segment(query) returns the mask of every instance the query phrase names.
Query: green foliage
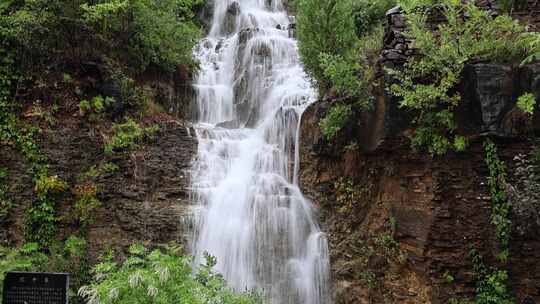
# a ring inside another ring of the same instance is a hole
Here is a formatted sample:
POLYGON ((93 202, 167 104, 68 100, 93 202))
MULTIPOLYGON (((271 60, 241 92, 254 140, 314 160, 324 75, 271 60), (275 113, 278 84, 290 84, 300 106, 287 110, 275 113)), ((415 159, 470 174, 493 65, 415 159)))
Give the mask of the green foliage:
POLYGON ((323 74, 333 86, 333 88, 339 92, 348 96, 354 96, 362 85, 361 79, 357 73, 360 68, 359 63, 353 63, 339 55, 332 55, 325 53, 321 53, 319 59, 320 65, 323 70, 323 74))
POLYGON ((100 168, 100 172, 102 172, 102 174, 110 174, 118 172, 120 168, 119 166, 115 164, 110 162, 105 162, 100 168))
POLYGON ((453 112, 462 100, 455 88, 461 77, 465 64, 473 60, 478 60, 503 63, 513 63, 522 61, 530 54, 532 41, 536 41, 537 34, 529 33, 516 21, 505 14, 494 18, 487 12, 473 5, 451 0, 438 1, 437 8, 444 13, 447 22, 439 25, 435 33, 426 22, 435 5, 429 1, 411 1, 401 3, 406 13, 409 29, 406 36, 414 41, 413 45, 422 55, 411 58, 402 70, 391 71, 398 82, 390 86, 392 93, 402 98, 400 106, 415 113, 415 122, 418 126, 413 142, 414 146, 428 148, 431 154, 442 155, 449 149, 460 150, 466 145, 463 138, 458 138, 453 112), (419 5, 425 9, 418 9, 419 5), (464 14, 468 18, 461 18, 464 14))
POLYGON ((89 100, 81 100, 79 104, 79 109, 82 116, 89 115, 91 120, 98 120, 106 109, 108 107, 114 104, 115 100, 111 97, 107 97, 103 98, 102 96, 97 96, 89 100))
POLYGON ((334 56, 341 59, 354 57, 353 53, 358 44, 358 38, 356 34, 355 22, 352 9, 354 1, 350 0, 298 0, 296 3, 298 14, 297 18, 298 28, 299 50, 308 73, 316 80, 323 91, 331 87, 331 81, 325 76, 324 69, 320 64, 321 55, 334 56))
POLYGON ((453 275, 447 270, 443 273, 443 275, 442 276, 445 282, 449 284, 454 282, 455 279, 453 275))
POLYGON ((91 166, 86 172, 78 177, 78 182, 83 182, 97 179, 97 178, 106 174, 112 174, 117 172, 120 170, 119 166, 111 162, 105 162, 105 163, 99 165, 99 166, 95 165, 91 166))
POLYGON ((323 135, 329 140, 335 137, 338 133, 347 123, 352 114, 352 109, 350 105, 337 104, 331 108, 325 118, 321 120, 320 125, 323 135))
POLYGON ((39 199, 46 199, 49 195, 54 194, 60 193, 66 191, 68 187, 67 183, 63 181, 57 176, 48 176, 43 174, 39 176, 35 183, 35 191, 39 199))
POLYGON ((490 221, 495 226, 497 237, 501 244, 503 252, 509 249, 508 248, 512 230, 512 223, 511 218, 512 205, 507 196, 506 191, 506 166, 504 162, 499 159, 496 146, 491 140, 487 140, 484 144, 485 154, 485 161, 489 170, 489 176, 488 181, 492 203, 492 207, 490 221))
POLYGON ((534 109, 536 104, 536 100, 534 95, 530 93, 525 93, 525 94, 519 97, 517 103, 518 108, 522 111, 528 114, 534 114, 534 109))
POLYGON ((109 255, 93 268, 94 280, 91 284, 80 289, 79 294, 84 297, 89 304, 98 303, 165 303, 208 304, 212 303, 235 304, 249 304, 262 303, 258 297, 248 294, 241 294, 235 293, 226 288, 225 283, 221 276, 213 272, 212 268, 215 264, 215 259, 208 256, 206 265, 202 265, 196 274, 192 274, 191 258, 180 255, 178 246, 168 246, 163 250, 154 250, 149 253, 143 246, 130 246, 130 255, 123 264, 119 265, 113 261, 113 256, 109 255))
MULTIPOLYGON (((51 246, 48 255, 40 250, 39 244, 35 243, 28 243, 19 248, 8 248, 0 246, 0 285, 3 285, 3 281, 5 277, 6 273, 13 271, 61 272, 68 272, 72 274, 70 278, 70 287, 77 288, 81 286, 84 281, 88 279, 88 269, 86 259, 86 240, 71 235, 63 244, 55 244, 51 246)), ((2 296, 2 289, 0 289, 0 299, 2 296)))
POLYGON ((298 15, 298 34, 300 54, 307 71, 318 84, 322 94, 331 89, 340 95, 361 100, 359 106, 366 107, 371 102, 368 88, 373 77, 372 68, 376 60, 372 55, 380 50, 382 43, 384 12, 395 4, 393 0, 378 1, 374 2, 365 0, 358 1, 350 0, 339 1, 333 0, 298 0, 296 4, 298 15))
POLYGON ((98 188, 94 184, 89 183, 81 185, 78 185, 72 190, 76 197, 76 202, 74 208, 74 214, 78 221, 81 226, 87 227, 95 222, 96 210, 102 206, 102 203, 97 199, 98 192, 98 188))
POLYGON ((132 119, 128 119, 125 123, 121 124, 117 124, 113 125, 113 135, 111 139, 106 142, 105 147, 105 153, 109 155, 113 154, 115 152, 125 151, 129 151, 136 148, 145 138, 150 138, 159 130, 159 126, 156 125, 151 127, 145 128, 142 127, 132 119))
POLYGON ((129 108, 142 111, 146 110, 152 98, 151 90, 146 87, 141 87, 137 85, 133 79, 129 77, 122 73, 117 72, 112 75, 112 80, 118 84, 120 89, 121 97, 122 101, 127 108, 129 108))
POLYGON ((375 28, 381 23, 381 19, 385 16, 386 12, 397 3, 393 0, 383 0, 375 1, 362 0, 353 2, 353 15, 355 23, 356 31, 358 37, 363 37, 374 31, 375 28))
POLYGON ((399 249, 399 244, 394 238, 391 234, 381 234, 375 238, 375 244, 379 247, 384 249, 388 256, 396 253, 399 249))
POLYGON ((508 287, 508 275, 507 271, 494 268, 489 268, 485 266, 480 255, 476 250, 472 250, 470 254, 472 258, 475 272, 477 276, 477 287, 476 304, 511 304, 515 303, 509 293, 510 291, 508 287))
POLYGON ((41 173, 37 178, 35 182, 35 186, 34 190, 37 196, 37 200, 25 213, 25 239, 30 242, 35 242, 44 247, 47 247, 53 240, 57 230, 56 224, 59 220, 56 214, 55 205, 55 196, 60 193, 64 192, 68 188, 67 184, 56 176, 49 176, 45 173, 41 173))
POLYGON ((101 0, 97 1, 79 0, 67 2, 58 0, 35 0, 31 1, 17 1, 0 12, 0 36, 13 47, 22 50, 22 54, 28 62, 20 62, 28 68, 40 63, 45 63, 54 58, 95 57, 104 56, 120 61, 128 59, 137 70, 142 70, 151 65, 170 71, 174 70, 180 65, 195 66, 192 54, 192 49, 201 33, 198 25, 194 22, 195 16, 194 11, 198 5, 202 4, 203 0, 164 0, 160 1, 140 0, 101 0))
POLYGON ((360 272, 360 279, 361 283, 369 289, 374 289, 377 285, 377 279, 376 274, 371 271, 367 270, 363 270, 365 271, 360 272))
POLYGON ((130 50, 142 65, 154 64, 164 69, 172 71, 179 65, 185 64, 191 66, 195 65, 192 55, 192 51, 201 34, 199 27, 193 22, 194 16, 193 8, 203 2, 203 0, 173 0, 157 1, 139 0, 137 1, 130 1, 134 25, 134 35, 130 44, 130 50))

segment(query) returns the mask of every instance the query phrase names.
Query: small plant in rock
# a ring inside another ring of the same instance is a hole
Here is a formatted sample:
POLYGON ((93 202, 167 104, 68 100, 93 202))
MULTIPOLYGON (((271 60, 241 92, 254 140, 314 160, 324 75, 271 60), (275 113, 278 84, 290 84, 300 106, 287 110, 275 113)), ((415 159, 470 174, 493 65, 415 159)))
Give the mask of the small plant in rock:
POLYGON ((442 275, 442 277, 447 284, 453 283, 455 280, 454 276, 447 270, 446 269, 442 275))
POLYGON ((121 169, 120 168, 119 166, 111 162, 106 162, 98 166, 96 165, 91 166, 86 172, 85 172, 78 177, 78 182, 82 182, 90 180, 94 180, 106 174, 112 174, 117 172, 121 169))
POLYGON ((68 184, 57 176, 40 175, 37 180, 35 184, 35 191, 39 197, 45 197, 50 194, 54 194, 63 192, 68 189, 68 184))
POLYGON ((525 113, 530 114, 530 115, 534 114, 534 109, 536 104, 536 100, 534 95, 530 93, 526 93, 518 98, 517 105, 519 109, 525 113))
POLYGON ((97 199, 98 191, 98 187, 92 184, 84 184, 82 185, 77 185, 73 190, 73 192, 76 197, 75 210, 74 214, 78 221, 83 227, 87 227, 95 222, 96 210, 102 206, 102 203, 97 199))
POLYGON ((111 97, 107 97, 103 98, 102 96, 97 96, 89 100, 82 100, 79 104, 79 108, 81 116, 89 116, 90 120, 98 120, 102 115, 105 111, 107 107, 111 106, 116 101, 111 97))
POLYGON ((399 249, 399 244, 394 238, 391 234, 385 233, 387 234, 382 234, 375 238, 375 243, 378 247, 383 249, 384 250, 386 255, 389 256, 394 255, 399 249))
POLYGON ((120 169, 120 167, 119 166, 115 164, 110 162, 107 162, 100 166, 100 171, 102 174, 107 173, 105 174, 110 174, 118 172, 120 169))
POLYGON ((374 289, 377 285, 377 279, 376 275, 372 271, 366 270, 361 272, 360 273, 360 280, 364 286, 365 286, 369 289, 374 289))
POLYGON ((108 156, 115 152, 128 151, 135 149, 145 138, 150 138, 159 130, 159 126, 156 125, 151 127, 144 128, 142 127, 132 119, 128 119, 125 123, 121 124, 117 124, 113 125, 113 136, 106 142, 105 147, 105 152, 108 156))

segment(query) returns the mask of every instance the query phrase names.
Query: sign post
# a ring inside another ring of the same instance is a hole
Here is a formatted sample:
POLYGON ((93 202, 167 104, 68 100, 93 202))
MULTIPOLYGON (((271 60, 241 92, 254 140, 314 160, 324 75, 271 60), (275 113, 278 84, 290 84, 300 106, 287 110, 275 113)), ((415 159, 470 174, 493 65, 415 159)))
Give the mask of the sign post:
POLYGON ((3 304, 68 304, 68 297, 69 275, 64 273, 39 273, 17 272, 11 272, 6 275, 3 288, 3 304))

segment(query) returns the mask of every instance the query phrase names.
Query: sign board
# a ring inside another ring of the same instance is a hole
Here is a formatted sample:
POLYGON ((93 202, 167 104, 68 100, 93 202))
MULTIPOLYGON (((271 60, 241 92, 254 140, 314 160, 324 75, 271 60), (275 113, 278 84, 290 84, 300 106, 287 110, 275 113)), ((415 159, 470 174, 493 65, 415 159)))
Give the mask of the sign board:
POLYGON ((68 298, 67 294, 69 283, 69 275, 58 273, 38 273, 16 272, 11 272, 6 275, 3 288, 3 304, 68 304, 68 298))

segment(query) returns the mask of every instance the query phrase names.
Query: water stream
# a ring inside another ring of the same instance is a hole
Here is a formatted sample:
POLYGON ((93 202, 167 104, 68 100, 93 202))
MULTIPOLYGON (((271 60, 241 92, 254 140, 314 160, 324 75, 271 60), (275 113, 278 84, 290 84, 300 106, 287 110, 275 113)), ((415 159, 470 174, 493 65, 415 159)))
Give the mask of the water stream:
POLYGON ((311 202, 305 199, 297 185, 299 156, 298 147, 300 118, 305 108, 317 97, 299 61, 296 41, 290 37, 291 17, 287 15, 282 0, 215 0, 212 24, 208 37, 201 41, 195 53, 202 66, 195 82, 197 115, 196 134, 199 141, 197 160, 193 164, 192 183, 195 221, 191 247, 197 263, 201 264, 205 251, 217 258, 217 269, 235 290, 257 289, 263 292, 268 304, 330 304, 328 288, 328 248, 325 235, 320 230, 314 217, 311 202))

